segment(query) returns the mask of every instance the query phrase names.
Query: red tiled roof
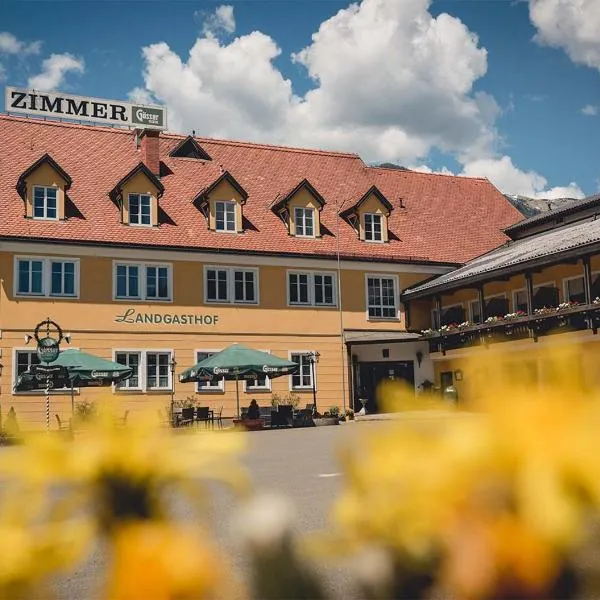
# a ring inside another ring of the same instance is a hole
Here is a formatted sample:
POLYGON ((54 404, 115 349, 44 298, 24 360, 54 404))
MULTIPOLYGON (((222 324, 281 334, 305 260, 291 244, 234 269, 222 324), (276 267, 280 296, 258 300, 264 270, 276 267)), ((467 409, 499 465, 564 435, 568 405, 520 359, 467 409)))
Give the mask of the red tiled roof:
POLYGON ((425 260, 435 262, 464 262, 504 243, 508 239, 501 230, 523 218, 488 180, 431 174, 366 166, 357 155, 200 138, 195 138, 213 161, 169 157, 169 152, 187 136, 165 134, 160 136, 160 158, 169 171, 160 179, 166 189, 159 203, 167 218, 156 228, 130 227, 120 223, 119 210, 107 195, 123 177, 141 161, 132 131, 0 115, 0 166, 1 238, 25 238, 87 243, 122 244, 163 247, 334 256, 337 250, 336 234, 339 226, 341 255, 351 257, 380 260, 425 260), (46 152, 73 178, 68 196, 81 214, 62 222, 39 221, 24 218, 23 202, 15 188, 20 175, 46 152), (204 217, 193 203, 198 194, 228 170, 249 195, 243 210, 246 223, 245 233, 234 235, 209 231, 204 217), (289 237, 284 224, 270 209, 274 200, 299 184, 307 178, 327 201, 320 215, 324 236, 319 239, 289 237), (353 228, 337 214, 361 197, 374 184, 395 207, 389 218, 390 240, 389 244, 372 244, 359 241, 353 228))

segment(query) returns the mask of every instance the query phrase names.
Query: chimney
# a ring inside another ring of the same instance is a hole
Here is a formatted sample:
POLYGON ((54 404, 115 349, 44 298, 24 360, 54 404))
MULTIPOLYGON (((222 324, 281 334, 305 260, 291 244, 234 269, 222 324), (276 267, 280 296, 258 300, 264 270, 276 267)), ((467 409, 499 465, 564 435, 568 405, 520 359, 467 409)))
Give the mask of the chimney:
POLYGON ((139 134, 139 142, 141 153, 141 160, 155 175, 160 176, 160 170, 159 139, 159 130, 144 129, 139 134))

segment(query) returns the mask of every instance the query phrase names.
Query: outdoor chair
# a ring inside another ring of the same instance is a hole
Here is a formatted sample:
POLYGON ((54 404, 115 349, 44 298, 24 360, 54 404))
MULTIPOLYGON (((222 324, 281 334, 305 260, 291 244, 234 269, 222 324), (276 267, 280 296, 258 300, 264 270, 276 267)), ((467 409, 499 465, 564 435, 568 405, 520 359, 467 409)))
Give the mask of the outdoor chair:
POLYGON ((71 425, 70 420, 67 424, 63 422, 58 414, 54 414, 57 421, 59 431, 68 431, 71 429, 71 425))
POLYGON ((277 411, 271 411, 271 427, 292 427, 293 425, 294 413, 292 405, 279 405, 277 411))
POLYGON ((194 413, 195 409, 192 407, 190 408, 182 408, 181 413, 181 419, 179 422, 179 426, 188 426, 192 424, 194 420, 194 413))
POLYGON ((210 409, 209 407, 196 407, 196 420, 197 424, 201 422, 204 422, 206 428, 210 422, 211 426, 214 424, 210 409))
POLYGON ((223 428, 222 414, 223 410, 223 406, 222 405, 217 413, 213 413, 213 425, 214 425, 215 420, 219 428, 223 428))
POLYGON ((123 417, 118 420, 118 425, 122 426, 126 426, 128 417, 130 411, 128 410, 126 410, 123 417))
POLYGON ((260 413, 260 418, 265 421, 264 422, 264 426, 266 427, 270 427, 271 425, 271 407, 259 407, 260 413))

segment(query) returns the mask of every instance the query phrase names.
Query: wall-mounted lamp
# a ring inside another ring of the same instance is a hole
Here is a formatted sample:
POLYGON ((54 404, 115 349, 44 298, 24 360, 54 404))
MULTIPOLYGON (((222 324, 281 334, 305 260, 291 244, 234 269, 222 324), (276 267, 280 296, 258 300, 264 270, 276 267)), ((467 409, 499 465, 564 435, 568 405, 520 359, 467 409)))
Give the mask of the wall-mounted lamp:
POLYGON ((64 336, 65 341, 70 344, 72 338, 72 334, 68 333, 67 332, 64 336))
POLYGON ((32 337, 31 335, 27 334, 24 337, 25 344, 27 344, 31 341, 32 337))
POLYGON ((462 381, 463 377, 463 373, 461 369, 454 371, 454 377, 456 381, 462 381))
POLYGON ((419 350, 419 351, 416 352, 416 357, 418 365, 420 368, 423 358, 423 352, 419 350))

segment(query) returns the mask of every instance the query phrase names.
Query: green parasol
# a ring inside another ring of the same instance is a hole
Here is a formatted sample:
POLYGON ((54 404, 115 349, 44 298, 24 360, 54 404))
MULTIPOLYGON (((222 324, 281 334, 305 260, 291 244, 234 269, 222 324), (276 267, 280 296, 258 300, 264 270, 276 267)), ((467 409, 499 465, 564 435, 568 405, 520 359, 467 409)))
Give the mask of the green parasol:
POLYGON ((227 380, 236 380, 237 417, 240 413, 239 398, 239 389, 238 384, 239 380, 251 380, 265 376, 272 378, 293 374, 298 370, 298 364, 261 351, 255 350, 239 344, 234 344, 187 369, 179 375, 179 381, 183 383, 194 381, 217 381, 223 378, 227 380))

